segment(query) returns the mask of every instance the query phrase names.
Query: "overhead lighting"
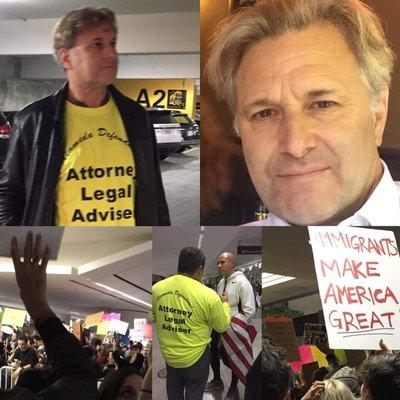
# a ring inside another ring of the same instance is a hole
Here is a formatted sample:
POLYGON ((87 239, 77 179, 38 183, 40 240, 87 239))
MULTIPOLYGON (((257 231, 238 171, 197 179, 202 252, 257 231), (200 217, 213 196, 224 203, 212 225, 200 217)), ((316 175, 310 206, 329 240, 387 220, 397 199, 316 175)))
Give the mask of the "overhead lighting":
POLYGON ((93 283, 98 286, 99 286, 108 290, 112 292, 120 294, 120 295, 132 300, 143 304, 149 306, 147 307, 152 307, 152 305, 137 298, 133 296, 127 294, 121 291, 115 289, 103 284, 96 282, 93 283))
POLYGON ((263 271, 262 276, 262 288, 263 288, 276 285, 295 279, 294 277, 278 275, 277 274, 265 273, 263 271))
MULTIPOLYGON (((48 265, 46 269, 47 273, 47 274, 60 275, 71 275, 72 273, 72 268, 71 266, 61 265, 48 265)), ((0 264, 0 272, 10 273, 14 273, 15 272, 13 264, 0 264)))

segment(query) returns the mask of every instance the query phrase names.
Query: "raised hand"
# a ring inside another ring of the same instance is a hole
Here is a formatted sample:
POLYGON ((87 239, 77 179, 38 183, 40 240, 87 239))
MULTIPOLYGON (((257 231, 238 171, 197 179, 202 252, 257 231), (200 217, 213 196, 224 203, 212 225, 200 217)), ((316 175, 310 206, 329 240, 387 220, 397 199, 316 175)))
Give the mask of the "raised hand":
POLYGON ((41 261, 39 255, 41 243, 41 235, 37 234, 34 242, 32 232, 28 232, 25 243, 24 249, 23 260, 21 260, 17 239, 14 236, 11 241, 11 255, 14 265, 17 283, 20 293, 21 300, 23 301, 27 311, 36 323, 41 318, 47 318, 54 315, 47 302, 46 293, 47 284, 46 269, 49 257, 50 248, 47 245, 41 261))

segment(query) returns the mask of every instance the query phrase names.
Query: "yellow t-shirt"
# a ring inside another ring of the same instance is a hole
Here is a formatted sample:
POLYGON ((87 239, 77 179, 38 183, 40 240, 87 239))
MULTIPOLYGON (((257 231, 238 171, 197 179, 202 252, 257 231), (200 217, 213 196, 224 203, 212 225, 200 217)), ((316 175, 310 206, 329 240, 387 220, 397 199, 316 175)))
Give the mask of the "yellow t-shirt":
POLYGON ((134 209, 135 191, 135 166, 132 152, 121 116, 114 101, 111 97, 106 105, 96 108, 88 108, 75 105, 67 100, 64 120, 65 126, 65 140, 64 161, 61 168, 59 180, 56 190, 56 224, 60 226, 90 226, 97 225, 130 226, 135 225, 134 209))
POLYGON ((152 304, 153 318, 156 324, 159 343, 162 354, 166 363, 174 368, 183 368, 190 367, 201 357, 210 341, 210 330, 213 329, 221 333, 228 329, 231 318, 230 308, 228 302, 223 303, 217 293, 200 282, 187 276, 177 274, 155 284, 152 289, 152 304))

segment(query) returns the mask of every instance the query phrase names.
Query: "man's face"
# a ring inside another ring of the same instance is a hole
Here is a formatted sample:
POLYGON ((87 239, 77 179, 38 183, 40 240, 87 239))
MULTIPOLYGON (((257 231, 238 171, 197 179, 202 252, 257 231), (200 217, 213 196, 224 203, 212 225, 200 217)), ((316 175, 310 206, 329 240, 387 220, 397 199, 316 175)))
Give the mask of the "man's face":
POLYGON ((69 49, 62 49, 60 52, 60 58, 64 68, 67 69, 68 79, 78 83, 81 87, 89 89, 106 86, 113 83, 117 74, 118 58, 116 50, 116 35, 107 24, 101 24, 86 30, 79 35, 76 40, 73 48, 69 49))
POLYGON ((27 349, 27 342, 23 340, 18 340, 18 346, 21 351, 26 351, 27 349))
POLYGON ((236 126, 242 139, 245 157, 252 180, 261 198, 269 210, 290 223, 304 225, 329 223, 335 224, 351 215, 360 208, 380 179, 382 170, 377 151, 377 147, 381 142, 387 111, 387 91, 383 90, 377 106, 373 112, 370 95, 363 83, 356 60, 338 30, 330 24, 315 24, 304 30, 287 33, 275 39, 265 39, 251 46, 245 53, 235 78, 235 90, 237 103, 236 116, 236 126))
POLYGON ((231 255, 227 253, 223 253, 217 258, 218 271, 220 275, 225 277, 229 276, 234 272, 235 266, 234 258, 231 255))

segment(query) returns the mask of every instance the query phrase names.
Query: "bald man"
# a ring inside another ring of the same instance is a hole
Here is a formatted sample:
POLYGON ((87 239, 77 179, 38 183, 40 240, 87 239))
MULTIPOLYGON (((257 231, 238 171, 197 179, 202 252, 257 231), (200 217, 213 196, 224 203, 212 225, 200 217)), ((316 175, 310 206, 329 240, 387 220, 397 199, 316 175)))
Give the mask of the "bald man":
MULTIPOLYGON (((222 278, 218 284, 217 291, 219 295, 225 294, 227 296, 229 305, 231 309, 231 315, 234 316, 240 313, 244 316, 247 323, 255 313, 255 301, 253 288, 243 272, 235 270, 236 266, 236 260, 234 254, 227 252, 223 252, 218 258, 217 264, 219 274, 222 278)), ((211 381, 207 383, 205 390, 207 392, 223 389, 223 383, 220 374, 220 357, 226 365, 230 368, 225 349, 222 344, 219 348, 219 336, 217 332, 212 331, 211 336, 212 340, 211 345, 212 354, 211 365, 214 377, 211 381)), ((237 386, 239 380, 232 371, 232 377, 231 384, 226 395, 225 400, 239 400, 239 394, 237 386)))

